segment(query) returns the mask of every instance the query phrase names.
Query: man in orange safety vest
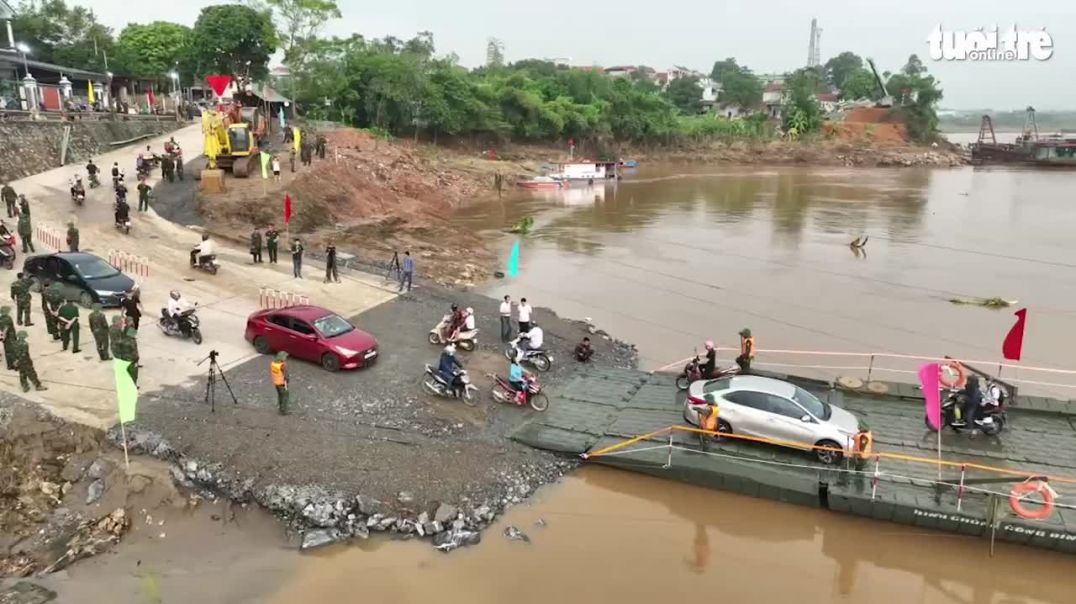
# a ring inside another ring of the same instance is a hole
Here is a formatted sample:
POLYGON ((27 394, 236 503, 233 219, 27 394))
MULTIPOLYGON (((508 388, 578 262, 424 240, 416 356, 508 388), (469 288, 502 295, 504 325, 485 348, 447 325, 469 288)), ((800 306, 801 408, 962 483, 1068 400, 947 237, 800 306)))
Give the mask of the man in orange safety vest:
POLYGON ((282 415, 287 415, 289 402, 288 383, 288 373, 285 361, 288 356, 286 352, 281 351, 277 353, 269 368, 271 380, 277 392, 278 411, 282 415))

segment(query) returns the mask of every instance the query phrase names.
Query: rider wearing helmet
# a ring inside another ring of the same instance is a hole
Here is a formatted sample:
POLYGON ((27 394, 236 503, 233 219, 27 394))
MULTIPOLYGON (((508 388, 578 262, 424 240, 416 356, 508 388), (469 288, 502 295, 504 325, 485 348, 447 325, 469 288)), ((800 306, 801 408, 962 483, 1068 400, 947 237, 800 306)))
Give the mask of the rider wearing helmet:
POLYGON ((188 321, 183 317, 183 313, 193 307, 188 301, 184 299, 178 290, 172 290, 169 294, 170 298, 168 302, 167 313, 168 317, 173 321, 184 335, 189 335, 190 325, 188 321))
POLYGON ((464 314, 459 308, 457 304, 453 303, 451 306, 450 316, 442 334, 443 339, 450 341, 456 337, 457 333, 464 323, 465 318, 464 314))
POLYGON ((70 192, 73 199, 77 195, 85 195, 85 190, 82 181, 81 175, 76 174, 71 184, 70 192))
POLYGON ((705 343, 706 354, 705 357, 706 359, 700 368, 702 376, 702 379, 711 379, 716 369, 716 352, 714 342, 708 339, 705 343))
POLYGON ((450 384, 454 396, 459 396, 459 391, 462 384, 458 371, 463 369, 462 365, 458 359, 454 355, 456 345, 450 344, 444 348, 439 360, 438 371, 443 380, 450 384))
POLYGON ((465 311, 465 316, 462 327, 461 331, 472 331, 476 329, 476 321, 473 307, 468 307, 465 311))

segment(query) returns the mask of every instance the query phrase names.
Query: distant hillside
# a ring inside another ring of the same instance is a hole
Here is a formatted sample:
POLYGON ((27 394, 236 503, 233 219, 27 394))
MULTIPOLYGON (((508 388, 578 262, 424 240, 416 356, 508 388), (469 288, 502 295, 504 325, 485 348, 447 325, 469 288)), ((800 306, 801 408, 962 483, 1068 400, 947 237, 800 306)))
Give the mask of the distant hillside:
MULTIPOLYGON (((947 114, 939 115, 939 128, 944 132, 972 131, 978 130, 983 113, 990 115, 996 130, 1021 130, 1025 124, 1026 112, 1022 110, 998 112, 987 110, 983 112, 962 112, 958 114, 947 114)), ((1076 111, 1038 111, 1035 116, 1040 132, 1050 132, 1062 130, 1076 131, 1076 111)))

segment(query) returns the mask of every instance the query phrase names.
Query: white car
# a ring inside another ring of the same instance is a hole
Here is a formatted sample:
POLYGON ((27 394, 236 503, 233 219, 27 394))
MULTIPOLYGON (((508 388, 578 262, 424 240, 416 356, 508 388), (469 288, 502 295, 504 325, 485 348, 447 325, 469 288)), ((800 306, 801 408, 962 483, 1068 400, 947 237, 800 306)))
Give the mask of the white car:
POLYGON ((819 461, 826 464, 840 463, 842 453, 814 448, 823 447, 851 451, 851 438, 859 431, 859 423, 856 417, 847 411, 824 402, 809 392, 793 384, 777 379, 758 376, 733 376, 713 380, 697 381, 690 385, 684 413, 685 420, 692 425, 699 425, 698 412, 708 404, 718 404, 718 431, 795 443, 813 450, 819 461))

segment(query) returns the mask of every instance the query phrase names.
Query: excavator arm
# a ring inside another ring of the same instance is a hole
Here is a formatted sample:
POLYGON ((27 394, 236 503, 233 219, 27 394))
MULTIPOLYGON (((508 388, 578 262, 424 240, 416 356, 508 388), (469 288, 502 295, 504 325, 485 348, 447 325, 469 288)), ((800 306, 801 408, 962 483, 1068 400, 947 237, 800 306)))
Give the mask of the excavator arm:
POLYGON ((874 76, 878 89, 882 95, 878 105, 887 107, 892 106, 893 101, 873 61, 871 58, 867 58, 867 62, 874 76))

